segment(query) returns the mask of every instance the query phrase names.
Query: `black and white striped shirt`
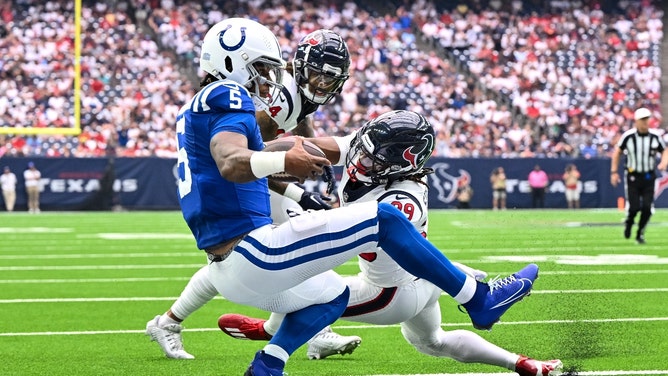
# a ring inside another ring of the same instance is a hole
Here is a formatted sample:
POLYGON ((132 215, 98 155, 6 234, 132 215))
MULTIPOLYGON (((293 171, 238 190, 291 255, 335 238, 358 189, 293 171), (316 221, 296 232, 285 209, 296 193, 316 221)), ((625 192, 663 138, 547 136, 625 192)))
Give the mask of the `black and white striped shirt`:
POLYGON ((663 152, 665 148, 665 143, 659 134, 651 128, 647 134, 638 134, 636 127, 625 132, 619 140, 617 145, 626 155, 626 168, 628 172, 635 173, 642 173, 653 172, 655 168, 657 155, 663 152))

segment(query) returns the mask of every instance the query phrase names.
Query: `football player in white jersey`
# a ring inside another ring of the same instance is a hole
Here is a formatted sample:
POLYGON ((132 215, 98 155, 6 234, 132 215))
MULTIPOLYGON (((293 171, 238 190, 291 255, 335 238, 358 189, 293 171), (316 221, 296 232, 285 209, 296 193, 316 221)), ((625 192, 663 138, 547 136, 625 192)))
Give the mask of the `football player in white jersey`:
MULTIPOLYGON (((330 103, 342 90, 345 83, 349 77, 350 55, 347 45, 341 36, 332 30, 318 29, 304 36, 298 44, 294 59, 287 64, 284 80, 294 82, 284 82, 284 88, 280 94, 280 100, 274 102, 258 119, 265 141, 274 135, 278 135, 290 132, 295 135, 306 137, 314 137, 313 120, 311 115, 322 105, 330 103), (298 88, 298 95, 292 95, 285 87, 294 85, 298 88)), ((272 191, 280 193, 299 203, 302 208, 316 210, 331 209, 328 196, 317 193, 307 193, 300 187, 293 184, 288 186, 269 181, 272 191)), ((336 183, 331 166, 325 166, 323 178, 327 183, 326 195, 332 193, 336 183)), ((290 201, 273 199, 272 206, 283 201, 283 204, 290 201)))
MULTIPOLYGON (((441 313, 438 300, 443 292, 429 281, 417 278, 402 268, 379 248, 358 254, 360 275, 344 278, 351 291, 348 307, 340 318, 345 320, 382 325, 400 324, 403 337, 419 351, 432 356, 452 358, 465 363, 482 363, 507 368, 523 376, 556 375, 561 371, 562 365, 560 360, 540 361, 510 352, 497 346, 468 330, 444 331, 441 327, 441 313)), ((405 152, 413 145, 417 154, 431 154, 434 145, 424 141, 433 137, 433 129, 424 117, 411 111, 390 111, 369 122, 350 138, 352 145, 346 159, 346 170, 338 187, 343 207, 356 202, 373 201, 389 203, 400 210, 423 236, 427 237, 428 186, 426 176, 432 172, 429 168, 415 166, 405 152)), ((233 337, 268 341, 281 323, 282 315, 274 314, 266 321, 235 314, 225 314, 218 321, 223 332, 233 337)), ((339 353, 339 349, 314 349, 310 345, 306 355, 314 359, 318 353, 330 354, 339 353)), ((486 273, 458 264, 460 268, 478 279, 485 279, 486 273)))

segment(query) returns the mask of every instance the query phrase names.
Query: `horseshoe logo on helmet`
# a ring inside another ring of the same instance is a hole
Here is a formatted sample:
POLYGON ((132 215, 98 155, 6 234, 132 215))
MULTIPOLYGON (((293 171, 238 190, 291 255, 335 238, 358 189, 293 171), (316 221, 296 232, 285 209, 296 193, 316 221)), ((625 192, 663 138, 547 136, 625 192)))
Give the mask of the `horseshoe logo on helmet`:
POLYGON ((246 37, 246 27, 242 27, 240 28, 241 34, 241 39, 238 44, 231 46, 227 45, 224 41, 223 39, 225 32, 231 28, 232 28, 232 25, 227 25, 225 29, 220 32, 218 36, 221 47, 227 51, 234 51, 238 49, 244 44, 246 37))

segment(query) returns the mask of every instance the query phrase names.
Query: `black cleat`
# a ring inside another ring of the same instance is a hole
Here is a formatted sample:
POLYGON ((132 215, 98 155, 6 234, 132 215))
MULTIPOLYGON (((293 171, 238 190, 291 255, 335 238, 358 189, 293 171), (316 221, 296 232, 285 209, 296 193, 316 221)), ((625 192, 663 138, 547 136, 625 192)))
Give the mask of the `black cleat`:
POLYGON ((625 223, 624 236, 625 239, 629 239, 631 235, 632 227, 632 223, 625 223))
POLYGON ((646 243, 645 239, 643 235, 639 235, 641 236, 636 237, 636 240, 637 244, 644 244, 646 243))

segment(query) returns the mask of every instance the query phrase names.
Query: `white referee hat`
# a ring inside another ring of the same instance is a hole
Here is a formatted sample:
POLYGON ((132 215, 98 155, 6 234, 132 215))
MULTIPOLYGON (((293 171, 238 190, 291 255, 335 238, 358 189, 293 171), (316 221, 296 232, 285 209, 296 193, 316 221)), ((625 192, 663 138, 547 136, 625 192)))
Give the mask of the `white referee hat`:
POLYGON ((649 118, 651 115, 651 111, 648 109, 644 107, 637 109, 634 114, 635 121, 636 120, 642 119, 646 118, 649 118))

